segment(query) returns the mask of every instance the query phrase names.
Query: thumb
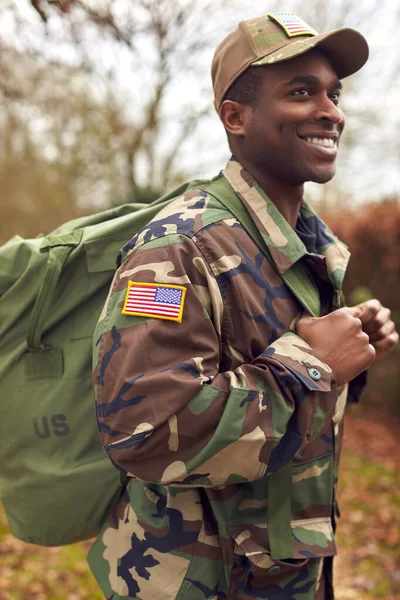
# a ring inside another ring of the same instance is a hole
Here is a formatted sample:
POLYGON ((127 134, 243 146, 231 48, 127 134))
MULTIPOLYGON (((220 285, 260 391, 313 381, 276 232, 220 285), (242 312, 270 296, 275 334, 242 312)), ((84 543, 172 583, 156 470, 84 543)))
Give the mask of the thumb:
POLYGON ((297 319, 297 322, 300 322, 306 324, 310 323, 315 320, 315 318, 310 316, 305 310, 304 312, 299 315, 297 319))
POLYGON ((311 316, 305 311, 299 315, 295 320, 292 325, 292 330, 295 331, 299 331, 299 329, 303 327, 307 327, 320 320, 316 318, 311 316))

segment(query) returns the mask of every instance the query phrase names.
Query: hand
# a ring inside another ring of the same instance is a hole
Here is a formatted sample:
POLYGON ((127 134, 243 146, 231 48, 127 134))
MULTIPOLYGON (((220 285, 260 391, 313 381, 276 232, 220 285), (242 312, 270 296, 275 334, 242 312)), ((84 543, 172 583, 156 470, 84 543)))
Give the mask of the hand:
POLYGON ((380 358, 392 350, 399 343, 399 335, 395 329, 395 323, 390 319, 391 311, 387 308, 383 307, 378 299, 372 299, 353 307, 353 315, 361 320, 363 327, 363 331, 368 334, 370 342, 374 347, 376 351, 376 359, 380 358))
POLYGON ((306 314, 302 315, 296 324, 296 332, 304 341, 308 343, 315 352, 317 357, 330 366, 338 386, 349 382, 371 365, 375 358, 375 349, 370 343, 368 334, 363 331, 363 324, 360 318, 354 316, 355 310, 347 307, 335 311, 321 318, 313 318, 306 314))

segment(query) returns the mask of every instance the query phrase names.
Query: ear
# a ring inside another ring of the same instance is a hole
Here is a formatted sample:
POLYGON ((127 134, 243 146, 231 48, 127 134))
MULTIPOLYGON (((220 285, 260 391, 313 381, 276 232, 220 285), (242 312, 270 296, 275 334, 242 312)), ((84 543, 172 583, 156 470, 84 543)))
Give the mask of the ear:
POLYGON ((219 116, 228 134, 232 136, 244 136, 246 129, 246 125, 251 113, 251 107, 235 101, 225 100, 220 107, 219 116))

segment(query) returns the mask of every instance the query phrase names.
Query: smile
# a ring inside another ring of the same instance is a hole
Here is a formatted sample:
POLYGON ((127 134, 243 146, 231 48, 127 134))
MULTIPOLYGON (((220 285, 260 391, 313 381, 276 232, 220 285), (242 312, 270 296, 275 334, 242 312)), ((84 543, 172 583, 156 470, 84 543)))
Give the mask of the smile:
POLYGON ((311 144, 312 144, 329 148, 332 148, 336 147, 336 141, 330 138, 324 137, 304 137, 303 140, 311 144))
POLYGON ((315 152, 322 156, 323 155, 330 159, 335 159, 337 154, 338 148, 337 144, 338 142, 338 137, 330 137, 324 136, 318 135, 320 136, 299 136, 299 138, 302 142, 306 144, 308 148, 312 147, 315 152))

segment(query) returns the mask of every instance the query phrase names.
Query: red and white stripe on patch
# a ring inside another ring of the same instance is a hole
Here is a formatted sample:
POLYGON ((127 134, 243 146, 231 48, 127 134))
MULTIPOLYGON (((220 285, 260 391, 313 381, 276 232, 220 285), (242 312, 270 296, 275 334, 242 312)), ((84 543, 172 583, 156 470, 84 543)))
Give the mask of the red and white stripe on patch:
POLYGON ((125 315, 148 317, 177 321, 181 323, 182 319, 186 288, 181 286, 162 284, 135 282, 130 281, 128 287, 122 312, 125 315))
POLYGON ((269 17, 282 27, 288 36, 289 37, 293 37, 299 35, 318 35, 318 33, 306 23, 301 19, 292 13, 272 13, 268 14, 268 18, 269 17))

